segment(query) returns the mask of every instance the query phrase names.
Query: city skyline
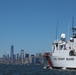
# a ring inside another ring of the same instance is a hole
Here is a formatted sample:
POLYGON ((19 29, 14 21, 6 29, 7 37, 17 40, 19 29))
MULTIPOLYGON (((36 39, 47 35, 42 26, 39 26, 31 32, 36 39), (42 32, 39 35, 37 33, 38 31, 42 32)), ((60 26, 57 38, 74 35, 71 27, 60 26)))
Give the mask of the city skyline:
MULTIPOLYGON (((16 54, 15 52, 15 48, 13 44, 11 44, 10 47, 9 51, 7 53, 3 53, 2 56, 0 56, 1 57, 3 57, 3 55, 9 55, 11 59, 13 59, 13 55, 20 54, 24 54, 35 55, 35 57, 37 53, 41 53, 44 54, 44 51, 43 53, 41 52, 31 53, 27 52, 27 49, 26 51, 23 49, 19 49, 19 50, 16 54)), ((22 57, 23 57, 23 56, 22 55, 22 57)))
POLYGON ((58 21, 58 41, 60 38, 61 33, 65 33, 66 34, 66 38, 69 39, 68 36, 69 35, 69 37, 71 37, 71 29, 72 21, 72 17, 73 15, 75 19, 74 20, 74 25, 76 25, 76 0, 66 0, 68 1, 64 0, 36 0, 38 1, 34 0, 21 0, 23 1, 19 0, 1 0, 0 3, 0 57, 5 53, 10 53, 10 47, 12 42, 14 46, 15 53, 17 53, 22 49, 23 49, 28 53, 33 54, 37 53, 50 52, 51 50, 51 46, 52 42, 56 39, 56 31, 57 19, 58 21), (69 28, 69 31, 70 35, 69 33, 68 35, 68 30, 69 28))
POLYGON ((43 58, 43 54, 41 53, 32 54, 26 53, 22 48, 20 52, 21 53, 16 53, 18 54, 14 53, 14 45, 11 45, 10 48, 10 54, 3 54, 2 58, 1 56, 0 59, 0 64, 43 64, 44 63, 43 58))

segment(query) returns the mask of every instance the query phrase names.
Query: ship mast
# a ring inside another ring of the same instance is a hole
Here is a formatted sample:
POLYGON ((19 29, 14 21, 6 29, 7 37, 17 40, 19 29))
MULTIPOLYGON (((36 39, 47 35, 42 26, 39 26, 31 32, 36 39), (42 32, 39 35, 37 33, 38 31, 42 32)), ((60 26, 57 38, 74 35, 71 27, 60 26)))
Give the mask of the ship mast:
POLYGON ((72 37, 75 38, 76 38, 76 27, 74 25, 74 17, 73 15, 72 22, 72 37))
POLYGON ((58 19, 57 21, 56 32, 56 42, 58 39, 58 19))

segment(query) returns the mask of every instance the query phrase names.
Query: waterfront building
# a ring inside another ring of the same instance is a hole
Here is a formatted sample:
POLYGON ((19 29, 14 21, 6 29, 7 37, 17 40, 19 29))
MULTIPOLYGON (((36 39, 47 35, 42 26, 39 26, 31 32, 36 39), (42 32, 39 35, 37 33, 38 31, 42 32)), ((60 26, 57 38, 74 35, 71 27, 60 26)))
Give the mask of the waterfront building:
POLYGON ((27 54, 26 53, 25 58, 29 58, 29 54, 27 54))
POLYGON ((39 58, 39 53, 36 53, 36 58, 39 58))
POLYGON ((38 64, 40 64, 40 62, 39 58, 36 58, 36 59, 35 63, 38 64))
POLYGON ((42 53, 39 53, 39 60, 42 65, 43 63, 43 57, 42 53))
POLYGON ((35 64, 35 55, 31 55, 31 63, 34 64, 35 64))
POLYGON ((25 64, 29 64, 30 63, 29 54, 26 54, 25 57, 25 64))
POLYGON ((20 58, 19 53, 17 53, 16 60, 17 60, 17 64, 19 64, 19 60, 20 58))

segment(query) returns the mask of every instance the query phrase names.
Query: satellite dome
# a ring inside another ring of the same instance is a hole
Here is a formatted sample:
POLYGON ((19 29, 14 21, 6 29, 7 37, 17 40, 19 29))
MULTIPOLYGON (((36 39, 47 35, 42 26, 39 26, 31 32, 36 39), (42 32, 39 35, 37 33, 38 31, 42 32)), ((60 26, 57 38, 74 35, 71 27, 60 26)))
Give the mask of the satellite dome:
POLYGON ((71 37, 70 40, 72 42, 75 40, 71 37))
POLYGON ((66 37, 66 36, 63 32, 61 35, 61 38, 65 39, 66 37))
POLYGON ((70 40, 74 39, 72 38, 71 36, 70 40))

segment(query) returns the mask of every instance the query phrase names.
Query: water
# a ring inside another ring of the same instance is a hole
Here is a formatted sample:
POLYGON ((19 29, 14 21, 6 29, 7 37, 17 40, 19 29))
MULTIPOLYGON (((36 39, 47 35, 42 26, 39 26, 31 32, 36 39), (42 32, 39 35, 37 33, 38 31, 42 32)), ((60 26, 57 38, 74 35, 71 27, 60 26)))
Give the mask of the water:
POLYGON ((69 71, 65 70, 67 71, 59 70, 54 70, 56 69, 52 70, 47 70, 43 69, 43 65, 0 65, 0 75, 76 75, 76 71, 71 71, 71 70, 69 71))

